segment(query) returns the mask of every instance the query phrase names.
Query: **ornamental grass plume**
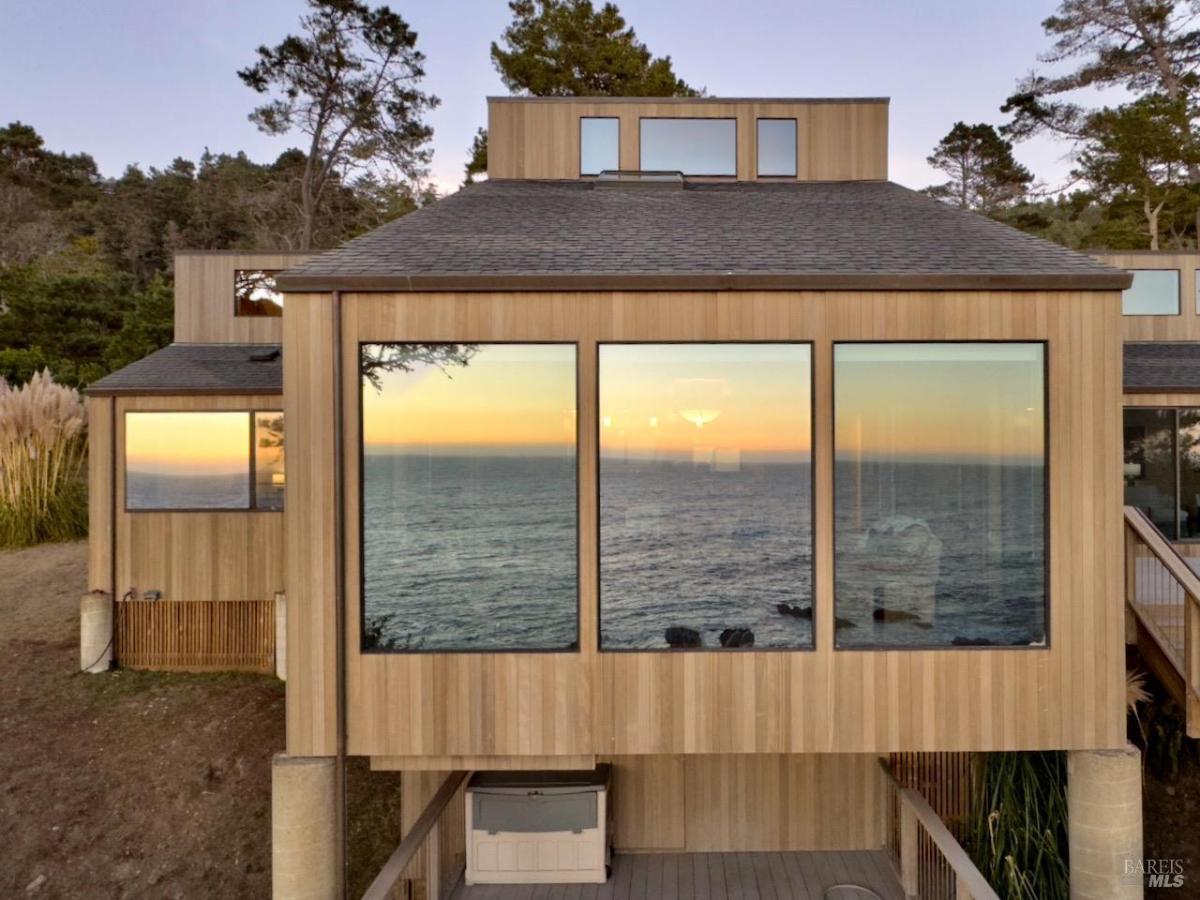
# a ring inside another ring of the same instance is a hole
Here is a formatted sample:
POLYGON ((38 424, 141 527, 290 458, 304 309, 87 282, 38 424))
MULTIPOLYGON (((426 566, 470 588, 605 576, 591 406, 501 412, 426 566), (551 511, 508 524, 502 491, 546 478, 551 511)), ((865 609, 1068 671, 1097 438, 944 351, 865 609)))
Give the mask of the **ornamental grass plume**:
POLYGON ((80 538, 87 533, 87 497, 83 471, 86 458, 86 409, 78 390, 57 384, 46 369, 36 374, 27 384, 14 387, 0 377, 0 546, 11 547, 80 538))

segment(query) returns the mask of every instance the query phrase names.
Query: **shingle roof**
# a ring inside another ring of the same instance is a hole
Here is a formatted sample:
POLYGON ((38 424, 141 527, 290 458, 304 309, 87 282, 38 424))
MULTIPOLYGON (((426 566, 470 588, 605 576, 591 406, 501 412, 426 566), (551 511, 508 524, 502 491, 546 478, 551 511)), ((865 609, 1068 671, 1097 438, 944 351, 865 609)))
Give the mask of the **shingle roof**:
POLYGON ((971 213, 961 211, 890 182, 734 183, 688 183, 682 187, 610 186, 597 182, 492 181, 474 185, 284 272, 276 279, 284 290, 442 290, 738 288, 787 289, 1124 289, 1131 276, 1093 259, 971 213))
POLYGON ((280 348, 276 345, 250 344, 172 344, 91 384, 88 389, 89 395, 145 394, 282 394, 282 366, 280 348))
POLYGON ((1200 343, 1177 343, 1157 342, 1153 343, 1125 343, 1123 357, 1123 383, 1125 392, 1144 393, 1200 392, 1200 343))

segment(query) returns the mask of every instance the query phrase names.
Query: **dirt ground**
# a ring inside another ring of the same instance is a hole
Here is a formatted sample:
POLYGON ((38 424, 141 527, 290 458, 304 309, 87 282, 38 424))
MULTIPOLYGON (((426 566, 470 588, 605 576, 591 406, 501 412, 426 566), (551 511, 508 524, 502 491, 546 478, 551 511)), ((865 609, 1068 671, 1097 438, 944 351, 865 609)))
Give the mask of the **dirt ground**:
MULTIPOLYGON (((101 675, 78 675, 78 602, 85 585, 85 544, 76 542, 0 553, 0 897, 71 898, 264 898, 270 896, 270 759, 284 747, 284 685, 273 677, 231 674, 206 675, 117 671, 101 675)), ((362 759, 348 766, 350 885, 358 897, 400 838, 399 773, 371 773, 362 759)))

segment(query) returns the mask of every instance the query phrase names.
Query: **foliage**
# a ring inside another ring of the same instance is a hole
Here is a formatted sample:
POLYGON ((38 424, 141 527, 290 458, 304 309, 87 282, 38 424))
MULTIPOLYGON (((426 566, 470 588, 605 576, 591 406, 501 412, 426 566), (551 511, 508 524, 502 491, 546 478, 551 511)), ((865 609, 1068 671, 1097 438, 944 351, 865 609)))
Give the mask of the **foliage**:
POLYGON ((1036 753, 990 753, 985 755, 976 791, 966 845, 977 867, 1003 900, 1067 900, 1069 894, 1067 848, 1067 777, 1065 752, 1052 751, 1036 753))
POLYGON ((513 93, 527 93, 537 96, 694 96, 698 93, 674 73, 669 56, 655 58, 638 38, 632 27, 628 27, 615 4, 606 2, 598 11, 589 0, 513 0, 509 3, 514 19, 501 36, 507 50, 493 41, 490 55, 505 85, 513 93))
POLYGON ((1033 179, 1032 173, 1013 158, 1011 143, 1000 136, 992 125, 984 123, 969 125, 958 121, 926 160, 933 167, 944 173, 949 179, 946 183, 927 188, 926 193, 935 198, 963 208, 989 213, 1014 204, 1024 198, 1033 179))
POLYGON ((1030 199, 993 213, 994 218, 1009 225, 1072 249, 1080 250, 1112 245, 1103 244, 1097 236, 1106 212, 1097 202, 1092 193, 1078 190, 1071 193, 1044 199, 1030 199))
POLYGON ((488 136, 485 128, 478 128, 469 151, 468 161, 465 165, 465 176, 464 183, 469 184, 474 182, 476 176, 487 174, 487 166, 488 136))
POLYGON ((1193 140, 1188 124, 1188 114, 1182 100, 1172 100, 1160 94, 1151 94, 1114 109, 1103 109, 1089 116, 1087 126, 1088 140, 1078 159, 1076 175, 1090 185, 1099 198, 1113 204, 1131 201, 1140 207, 1144 222, 1144 240, 1153 251, 1159 249, 1161 232, 1166 229, 1177 245, 1192 224, 1200 199, 1190 173, 1200 167, 1200 146, 1193 140))
POLYGON ((24 386, 15 388, 0 378, 0 547, 15 547, 46 541, 69 540, 85 536, 87 527, 87 504, 83 473, 86 452, 84 403, 76 390, 55 383, 47 371, 41 371, 24 386))
POLYGON ((424 75, 424 56, 416 48, 417 35, 401 17, 385 5, 375 9, 357 0, 308 0, 309 13, 301 18, 302 36, 290 35, 274 47, 259 46, 255 63, 237 72, 244 84, 270 99, 254 109, 249 118, 265 133, 276 135, 298 131, 309 139, 299 183, 302 230, 298 249, 312 249, 317 213, 328 188, 346 179, 350 173, 378 163, 392 167, 399 175, 416 181, 424 174, 432 152, 426 147, 433 133, 422 116, 439 101, 417 88, 424 75))
POLYGON ((437 367, 449 376, 448 369, 455 366, 466 367, 479 349, 477 344, 457 344, 417 343, 413 344, 369 344, 362 347, 360 362, 360 375, 378 391, 382 390, 381 374, 392 372, 409 372, 421 365, 437 367))

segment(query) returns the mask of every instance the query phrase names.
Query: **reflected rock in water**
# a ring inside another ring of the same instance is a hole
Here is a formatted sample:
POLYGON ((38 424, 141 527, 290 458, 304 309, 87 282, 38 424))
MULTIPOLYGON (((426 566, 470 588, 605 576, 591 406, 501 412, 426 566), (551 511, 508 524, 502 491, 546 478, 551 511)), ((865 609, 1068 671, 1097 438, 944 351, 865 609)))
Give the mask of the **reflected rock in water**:
POLYGON ((720 643, 722 647, 730 648, 745 647, 753 646, 755 640, 753 631, 747 628, 727 628, 720 633, 720 643))
POLYGON ((813 616, 812 607, 810 606, 803 607, 799 606, 793 606, 786 603, 777 603, 776 608, 780 614, 802 619, 811 620, 813 616))
POLYGON ((671 626, 666 629, 664 637, 667 644, 672 647, 702 647, 701 635, 697 630, 683 626, 671 626))

